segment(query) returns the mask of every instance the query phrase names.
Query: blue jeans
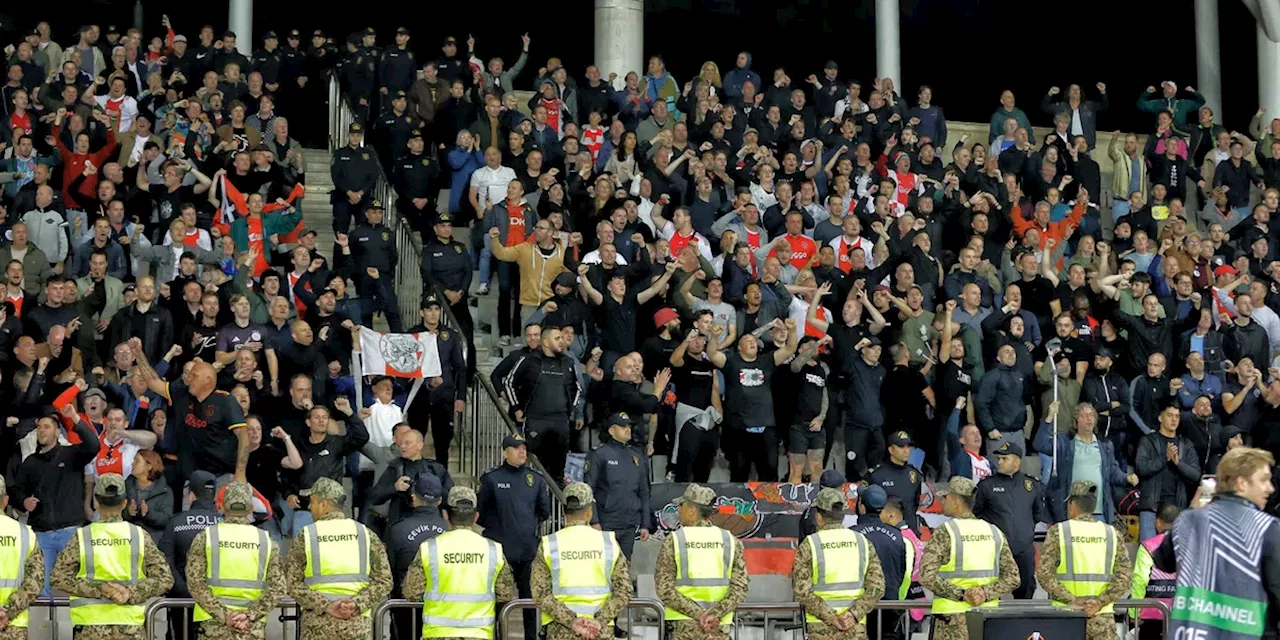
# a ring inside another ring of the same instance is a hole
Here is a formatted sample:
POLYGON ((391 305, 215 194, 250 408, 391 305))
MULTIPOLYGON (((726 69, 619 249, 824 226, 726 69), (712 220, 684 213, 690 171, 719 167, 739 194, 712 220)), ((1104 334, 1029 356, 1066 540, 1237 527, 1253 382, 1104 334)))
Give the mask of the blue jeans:
POLYGON ((37 541, 43 554, 45 570, 45 580, 44 587, 41 593, 41 597, 51 597, 52 593, 49 578, 57 556, 68 544, 77 531, 77 527, 69 527, 61 529, 36 533, 37 541))
POLYGON ((296 536, 302 529, 311 524, 314 523, 314 519, 309 510, 304 509, 294 510, 292 520, 291 535, 296 536))
POLYGON ((1156 524, 1156 513, 1152 511, 1141 511, 1139 514, 1139 541, 1142 542, 1157 535, 1155 524, 1156 524))
POLYGON ((1041 463, 1040 479, 1042 484, 1047 486, 1052 472, 1052 463, 1053 457, 1049 454, 1040 453, 1039 455, 1041 463))
POLYGON ((481 285, 488 285, 491 279, 492 267, 492 253, 487 243, 483 247, 479 252, 478 265, 479 276, 481 285))

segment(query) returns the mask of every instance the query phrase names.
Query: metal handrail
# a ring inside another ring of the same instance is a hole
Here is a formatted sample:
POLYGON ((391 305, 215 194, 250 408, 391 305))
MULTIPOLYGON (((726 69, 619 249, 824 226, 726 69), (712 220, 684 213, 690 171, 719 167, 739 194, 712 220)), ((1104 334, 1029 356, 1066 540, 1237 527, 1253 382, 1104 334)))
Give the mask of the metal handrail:
MULTIPOLYGON (((156 638, 158 619, 160 610, 179 609, 186 610, 195 608, 195 601, 190 598, 155 598, 147 602, 144 609, 144 626, 147 639, 156 638)), ((280 622, 295 621, 295 636, 296 640, 301 640, 301 629, 300 625, 301 613, 299 606, 292 598, 285 597, 281 599, 277 606, 272 608, 272 611, 281 610, 280 622), (291 615, 283 612, 291 607, 296 612, 291 615)))
MULTIPOLYGON (((635 610, 643 609, 656 613, 658 621, 656 627, 658 631, 658 640, 665 640, 665 626, 663 622, 665 607, 661 602, 655 599, 633 598, 625 608, 629 622, 631 618, 631 613, 635 610)), ((504 605, 498 614, 496 638, 503 639, 507 637, 507 631, 506 627, 510 614, 518 610, 537 609, 536 603, 530 599, 518 599, 509 602, 504 605)))

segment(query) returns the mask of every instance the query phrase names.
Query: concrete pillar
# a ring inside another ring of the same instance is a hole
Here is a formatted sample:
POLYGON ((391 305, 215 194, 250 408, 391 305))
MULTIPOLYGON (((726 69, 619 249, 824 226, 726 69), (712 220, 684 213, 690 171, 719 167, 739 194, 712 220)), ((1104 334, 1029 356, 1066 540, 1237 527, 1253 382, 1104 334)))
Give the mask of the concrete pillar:
POLYGON ((136 0, 133 11, 134 27, 145 33, 146 31, 145 27, 143 5, 141 0, 136 0))
POLYGON ((1271 40, 1267 35, 1262 24, 1258 23, 1256 27, 1256 34, 1258 57, 1258 78, 1259 106, 1265 109, 1264 123, 1269 123, 1272 118, 1280 117, 1280 44, 1271 40))
POLYGON ((634 71, 642 76, 646 70, 644 63, 644 0, 595 0, 594 20, 595 26, 594 44, 595 64, 599 67, 602 77, 607 80, 610 73, 616 73, 620 82, 628 72, 634 71))
POLYGON ((253 31, 253 0, 230 0, 228 24, 229 29, 237 35, 237 50, 246 56, 252 55, 255 42, 253 31))
POLYGON ((1218 16, 1218 0, 1195 0, 1194 10, 1197 80, 1194 86, 1206 97, 1206 104, 1214 110, 1218 120, 1221 121, 1222 98, 1220 77, 1221 73, 1218 16))
POLYGON ((899 0, 876 0, 875 7, 876 50, 877 77, 893 79, 897 93, 904 96, 910 94, 901 83, 901 72, 899 0))

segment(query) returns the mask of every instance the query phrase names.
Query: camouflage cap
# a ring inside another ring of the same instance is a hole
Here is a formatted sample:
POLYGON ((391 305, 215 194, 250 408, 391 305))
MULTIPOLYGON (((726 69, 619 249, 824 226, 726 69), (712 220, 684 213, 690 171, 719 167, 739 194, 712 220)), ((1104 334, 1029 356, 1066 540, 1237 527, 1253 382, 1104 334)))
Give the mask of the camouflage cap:
POLYGON ((679 505, 688 502, 701 506, 708 507, 714 504, 716 496, 715 491, 708 487, 702 485, 690 483, 686 488, 682 496, 676 499, 675 504, 679 505))
POLYGON ((126 491, 125 479, 122 475, 114 473, 106 473, 101 475, 95 480, 94 491, 94 495, 101 497, 112 497, 123 496, 126 491))
POLYGON ((824 488, 818 492, 813 501, 813 506, 820 510, 829 512, 836 511, 843 511, 847 508, 848 502, 846 496, 840 489, 834 488, 824 488))
POLYGON ((565 501, 567 506, 579 508, 592 504, 594 501, 592 488, 584 482, 575 482, 568 485, 564 490, 565 501))
POLYGON ((469 487, 455 486, 449 490, 447 498, 447 505, 450 507, 457 507, 464 502, 469 502, 472 507, 478 504, 478 500, 475 491, 469 487))
POLYGON ((1082 480, 1077 480, 1072 483, 1068 497, 1095 497, 1097 493, 1097 487, 1094 483, 1082 480))
POLYGON ((953 494, 965 497, 970 497, 974 495, 976 491, 976 485, 971 479, 961 476, 952 476, 945 486, 935 491, 936 495, 942 495, 953 494))
POLYGON ((222 503, 224 511, 246 512, 252 510, 253 506, 253 491, 249 484, 244 482, 232 482, 226 486, 222 498, 222 503))
POLYGON ((332 502, 336 504, 341 504, 345 501, 346 493, 341 483, 329 478, 322 477, 316 480, 311 488, 300 491, 300 495, 316 498, 321 498, 332 502))

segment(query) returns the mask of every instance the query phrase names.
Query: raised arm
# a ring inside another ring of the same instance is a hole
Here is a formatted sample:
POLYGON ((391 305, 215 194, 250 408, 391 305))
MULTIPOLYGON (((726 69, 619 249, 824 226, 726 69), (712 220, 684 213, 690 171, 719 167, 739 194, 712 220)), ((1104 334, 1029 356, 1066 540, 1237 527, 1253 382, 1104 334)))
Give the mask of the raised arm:
POLYGON ((711 329, 711 335, 707 340, 706 355, 710 363, 717 368, 724 368, 726 361, 726 357, 719 349, 719 341, 724 329, 718 325, 713 325, 711 329))
POLYGON ((135 357, 135 363, 138 367, 150 390, 168 401, 172 402, 169 392, 168 383, 156 373, 155 369, 148 363, 141 339, 134 337, 127 341, 135 357))
POLYGON ((800 330, 798 330, 795 320, 791 318, 787 318, 784 323, 788 329, 788 335, 786 344, 782 347, 776 350, 773 355, 775 366, 779 366, 796 353, 799 337, 800 330))
POLYGON ((590 269, 590 265, 584 264, 580 264, 577 271, 579 276, 579 284, 580 290, 589 303, 597 306, 603 304, 604 299, 602 293, 594 288, 586 274, 590 269))
MULTIPOLYGON (((673 261, 668 263, 662 276, 646 289, 637 294, 637 302, 642 305, 660 293, 664 287, 666 287, 677 267, 677 263, 673 261)), ((689 279, 693 279, 691 275, 689 279)))

